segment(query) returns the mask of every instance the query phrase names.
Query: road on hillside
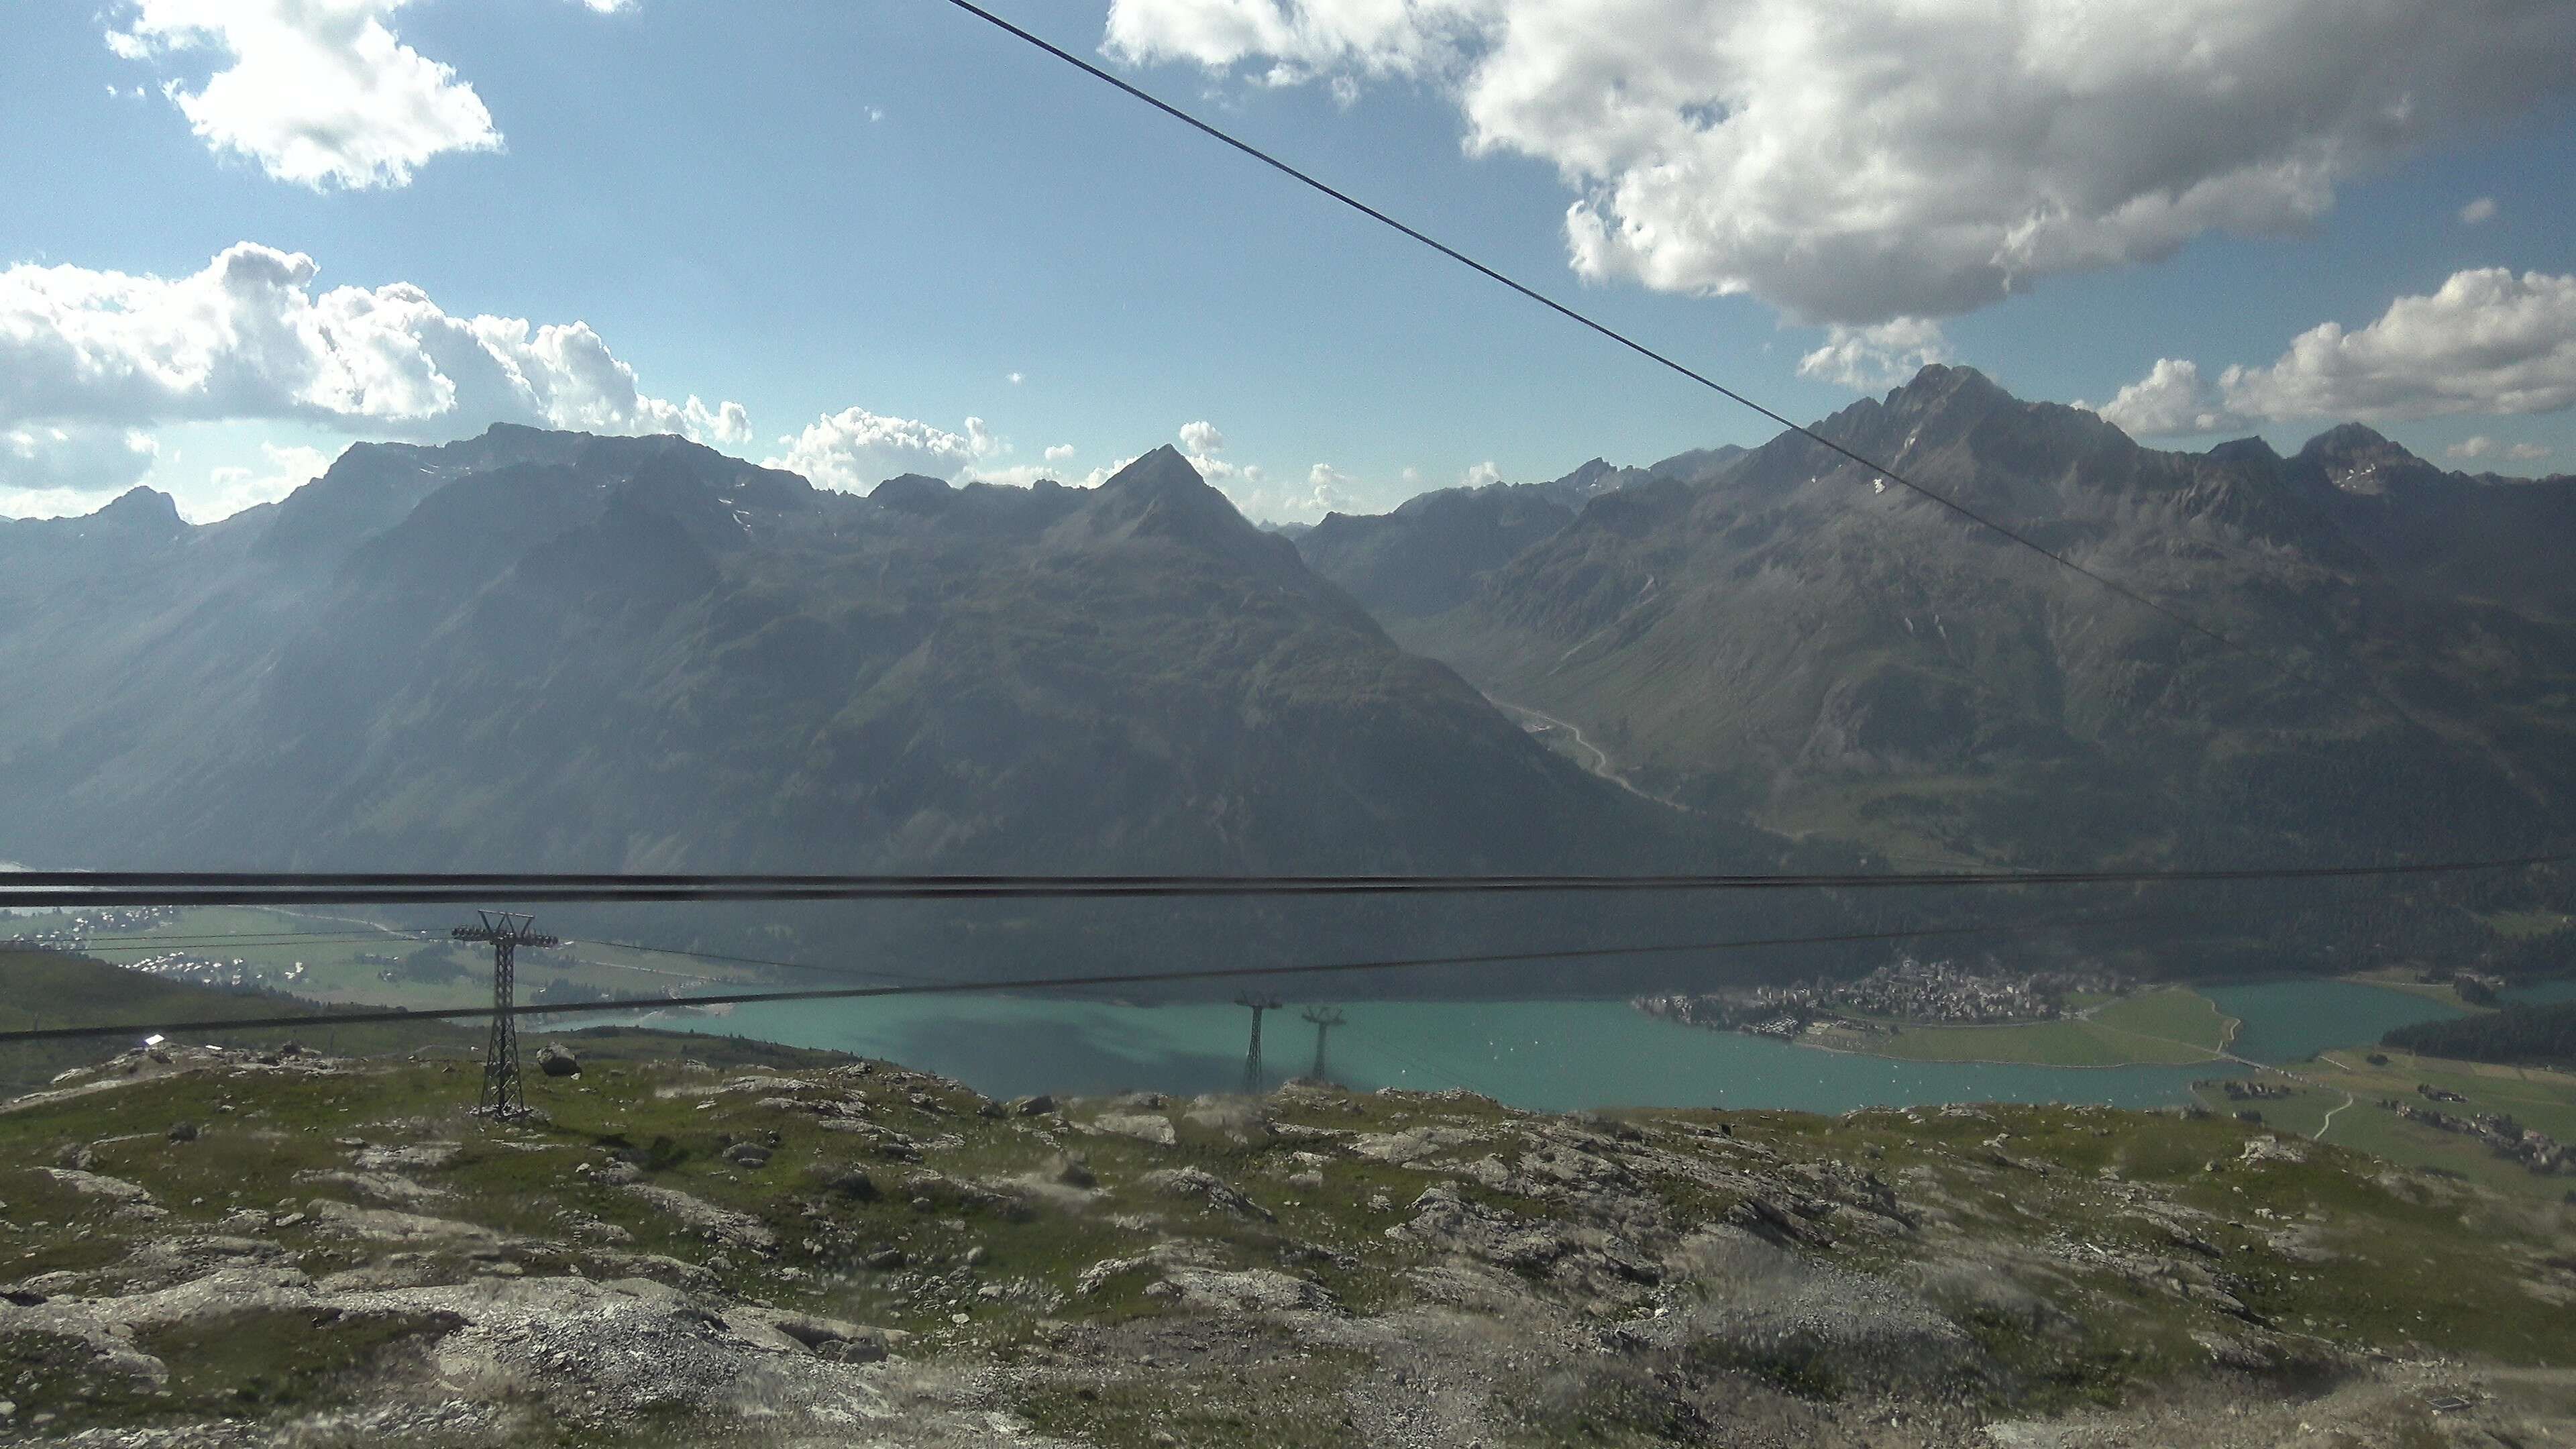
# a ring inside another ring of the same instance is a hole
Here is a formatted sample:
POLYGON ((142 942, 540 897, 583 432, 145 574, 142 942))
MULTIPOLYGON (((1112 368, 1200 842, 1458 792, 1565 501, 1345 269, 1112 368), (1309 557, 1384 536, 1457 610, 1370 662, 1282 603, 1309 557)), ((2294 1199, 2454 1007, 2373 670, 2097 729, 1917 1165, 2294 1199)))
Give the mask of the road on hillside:
POLYGON ((1577 746, 1592 757, 1587 770, 1638 797, 1680 812, 1689 813, 1689 808, 1677 801, 1645 791, 1617 771, 1607 753, 1585 736, 1579 726, 1536 709, 1487 695, 1488 701, 1507 711, 1565 731, 1577 746))

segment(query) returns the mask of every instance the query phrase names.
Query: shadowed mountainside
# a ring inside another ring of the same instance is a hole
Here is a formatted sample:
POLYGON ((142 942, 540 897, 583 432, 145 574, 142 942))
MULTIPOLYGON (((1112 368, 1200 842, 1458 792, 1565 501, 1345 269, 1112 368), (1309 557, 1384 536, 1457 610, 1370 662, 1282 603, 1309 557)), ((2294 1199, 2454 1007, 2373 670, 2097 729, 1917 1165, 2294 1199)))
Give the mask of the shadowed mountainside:
POLYGON ((1595 499, 1547 536, 1503 553, 1494 489, 1301 539, 1317 569, 1347 584, 1409 646, 1450 662, 1492 695, 1572 721, 1645 787, 1710 810, 1944 859, 2217 861, 2426 856, 2563 843, 2576 784, 2576 590, 2557 556, 2576 516, 2576 479, 2525 483, 2441 473, 2357 425, 2333 430, 2287 460, 2254 439, 2195 454, 2147 450, 2089 411, 2014 399, 1970 369, 1932 366, 1904 389, 1845 408, 1819 430, 2227 636, 2230 648, 2115 596, 1794 434, 1743 455, 1675 467, 1595 499), (1425 601, 1383 582, 1454 578, 1448 557, 1473 555, 1476 580, 1425 601))
POLYGON ((1753 833, 1693 834, 1536 746, 1445 667, 1401 651, 1342 590, 1306 569, 1292 544, 1251 527, 1169 447, 1144 456, 1098 489, 963 487, 907 476, 854 498, 672 438, 600 438, 502 427, 445 448, 363 444, 289 499, 198 529, 140 489, 88 518, 0 524, 0 672, 47 685, 0 700, 0 856, 73 864, 434 868, 1318 870, 1617 868, 1712 843, 1758 857, 1753 833))

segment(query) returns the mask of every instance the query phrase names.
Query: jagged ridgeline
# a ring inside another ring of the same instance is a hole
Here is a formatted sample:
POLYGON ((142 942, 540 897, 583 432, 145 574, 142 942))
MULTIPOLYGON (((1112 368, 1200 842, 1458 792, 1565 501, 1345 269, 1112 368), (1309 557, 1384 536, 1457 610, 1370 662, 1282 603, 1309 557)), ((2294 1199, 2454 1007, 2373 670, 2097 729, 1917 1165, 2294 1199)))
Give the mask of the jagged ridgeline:
POLYGON ((601 869, 1506 870, 1638 864, 1680 843, 1668 824, 1535 746, 1445 667, 1399 650, 1347 596, 1241 517, 1169 448, 1142 458, 1099 489, 966 487, 906 476, 855 498, 672 439, 610 439, 502 428, 452 447, 361 446, 284 502, 195 529, 141 491, 86 519, 7 525, 1 654, 12 677, 49 681, 0 705, 10 852, 31 862, 601 869))
MULTIPOLYGON (((0 858, 103 867, 1329 872, 1837 868, 1866 855, 1907 865, 2274 864, 2512 854, 2567 844, 2576 761, 2576 584, 2554 555, 2576 531, 2576 482, 2446 475, 2361 428, 2337 428, 2286 459, 2253 440, 2194 455, 2143 449, 2087 411, 2015 400, 1969 369, 1939 367, 1822 422, 1822 432, 2237 640, 2232 649, 2140 608, 1796 435, 1624 469, 1598 460, 1553 483, 1435 492, 1378 518, 1333 517, 1291 539, 1254 528, 1165 447, 1094 489, 892 481, 854 497, 671 438, 602 438, 508 427, 447 446, 361 445, 285 501, 198 528, 143 489, 84 519, 0 523, 0 670, 32 685, 0 696, 0 858)), ((2026 916, 2104 901, 1969 901, 1500 902, 875 913, 865 932, 960 969, 1129 965, 1205 955, 1299 957, 1734 937, 2026 916)), ((2205 892, 2172 905, 2247 924, 2229 947, 2195 944, 2194 970, 2375 948, 2531 955, 2478 923, 2565 893, 2520 875, 2391 889, 2205 892)), ((815 912, 689 912, 680 935, 719 950, 758 924, 810 942, 854 929, 815 912)), ((1419 989, 1610 986, 1643 976, 1563 969, 1407 977, 1419 989)), ((2122 943, 2096 931, 2046 949, 2101 952, 2122 943)), ((1747 959, 1775 977, 1826 958, 1747 959)))
POLYGON ((1693 454, 1616 475, 1625 484, 1573 505, 1548 484, 1428 494, 1381 518, 1331 518, 1298 540, 1310 563, 1354 592, 1404 645, 1448 662, 1493 696, 1575 725, 1640 787, 1704 809, 1932 858, 2061 865, 2118 859, 2183 864, 2412 858, 2525 851, 2569 841, 2576 772, 2576 579, 2563 554, 2576 529, 2576 479, 2516 480, 2441 472, 2361 426, 2335 428, 2287 459, 2253 439, 2194 454, 2144 449, 2090 411, 2016 400, 1970 369, 1932 366, 1908 386, 1833 414, 1818 431, 2241 643, 2231 650, 2113 594, 1794 433, 1750 452, 1693 454))
MULTIPOLYGON (((1762 868, 1780 843, 1750 828, 1678 815, 1619 790, 1537 744, 1446 666, 1400 649, 1342 589, 1309 570, 1290 543, 1252 527, 1169 447, 1146 455, 1098 488, 964 486, 905 476, 853 497, 672 438, 601 438, 504 426, 451 446, 360 445, 288 499, 197 528, 143 489, 86 518, 0 524, 0 673, 45 684, 0 698, 0 859, 91 867, 788 871, 1441 872, 1762 868)), ((974 934, 977 965, 1133 964, 1149 927, 1202 947, 1221 923, 1242 949, 1356 954, 1499 941, 1526 949, 1537 905, 1269 913, 1230 906, 1178 910, 879 912, 868 932, 1017 925, 974 934)), ((1548 908, 1554 939, 1583 942, 1585 916, 1548 908)), ((721 944, 706 922, 745 917, 693 911, 684 938, 721 944)))

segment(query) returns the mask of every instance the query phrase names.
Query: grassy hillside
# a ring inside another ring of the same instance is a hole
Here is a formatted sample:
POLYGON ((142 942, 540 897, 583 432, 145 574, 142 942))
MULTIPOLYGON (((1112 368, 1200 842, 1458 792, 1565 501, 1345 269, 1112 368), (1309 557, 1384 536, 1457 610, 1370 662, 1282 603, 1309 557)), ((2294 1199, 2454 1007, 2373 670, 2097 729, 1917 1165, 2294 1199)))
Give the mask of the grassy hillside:
MULTIPOLYGON (((275 993, 225 991, 157 978, 91 959, 56 952, 0 949, 0 1031, 133 1023, 188 1044, 271 1052, 290 1041, 333 1056, 364 1057, 434 1050, 448 1061, 477 1055, 487 1035, 483 1022, 335 1023, 332 1016, 354 1010, 275 993), (209 1029, 201 1025, 231 1019, 287 1015, 310 1011, 311 1024, 246 1031, 209 1029)), ((842 1060, 836 1054, 727 1037, 621 1028, 551 1031, 537 1018, 523 1022, 524 1051, 532 1056, 541 1041, 560 1038, 611 1059, 682 1058, 733 1064, 789 1065, 842 1060)), ((136 1044, 128 1040, 90 1038, 0 1045, 0 1095, 33 1089, 68 1068, 91 1063, 136 1044)))
MULTIPOLYGON (((289 1041, 350 1056, 403 1051, 432 1043, 460 1047, 480 1038, 443 1023, 331 1025, 323 1007, 278 994, 226 991, 156 978, 96 960, 49 951, 0 949, 0 1031, 149 1022, 149 1030, 200 1043, 269 1050, 289 1041), (300 1010, 317 1013, 313 1027, 251 1032, 187 1031, 191 1025, 247 1017, 284 1015, 300 1010)), ((25 1090, 67 1068, 135 1044, 124 1040, 79 1039, 0 1046, 0 1091, 25 1090)))
POLYGON ((2501 1442, 2545 1443, 2567 1431, 2576 1318, 2550 1309, 2576 1290, 2576 1218, 2213 1116, 2007 1106, 1848 1114, 1647 1110, 1568 1118, 1514 1112, 1475 1096, 1293 1088, 1262 1098, 998 1102, 886 1063, 812 1061, 750 1071, 643 1058, 531 1083, 536 1120, 495 1130, 462 1116, 471 1068, 441 1061, 264 1066, 183 1049, 166 1067, 0 1108, 0 1189, 12 1206, 0 1377, 17 1428, 195 1433, 223 1418, 265 1437, 341 1443, 352 1419, 416 1443, 848 1442, 854 1416, 924 1447, 1013 1441, 1056 1446, 1854 1442, 1846 1428, 1903 1423, 1906 1443, 2445 1444, 2433 1398, 2463 1394, 2501 1442))

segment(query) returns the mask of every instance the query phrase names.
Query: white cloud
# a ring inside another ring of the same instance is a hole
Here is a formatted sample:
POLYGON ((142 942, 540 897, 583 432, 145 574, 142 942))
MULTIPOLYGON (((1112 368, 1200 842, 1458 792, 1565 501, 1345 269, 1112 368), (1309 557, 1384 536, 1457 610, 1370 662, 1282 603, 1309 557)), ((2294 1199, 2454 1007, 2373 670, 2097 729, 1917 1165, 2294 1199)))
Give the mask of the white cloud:
POLYGON ((13 514, 25 503, 20 494, 61 495, 95 500, 95 495, 121 491, 141 481, 158 459, 160 445, 149 433, 136 429, 90 423, 21 425, 0 431, 0 502, 13 514))
POLYGON ((402 44, 387 23, 407 0, 134 0, 126 28, 108 32, 108 44, 120 56, 134 61, 202 50, 221 56, 220 67, 195 90, 173 79, 163 89, 211 149, 252 159, 272 178, 315 188, 402 186, 420 164, 447 152, 498 150, 503 140, 481 98, 449 68, 402 44))
POLYGON ((1059 463, 1069 460, 1076 455, 1077 449, 1070 443, 1048 446, 1044 451, 1044 458, 1049 464, 1059 463))
POLYGON ((795 471, 819 486, 863 494, 892 476, 913 473, 954 481, 971 478, 983 481, 1026 483, 1034 478, 1015 478, 1009 468, 981 466, 1010 451, 1009 444, 991 432, 981 417, 967 417, 963 432, 950 432, 924 422, 877 414, 856 406, 820 418, 799 433, 778 439, 785 452, 764 460, 764 465, 795 471))
POLYGON ((1297 511, 1316 514, 1349 509, 1357 502, 1354 477, 1329 464, 1318 462, 1310 467, 1307 480, 1308 490, 1306 497, 1292 502, 1289 506, 1297 511))
POLYGON ((2168 358, 2097 411, 2130 432, 2146 435, 2206 433, 2254 423, 2336 418, 2402 421, 2444 415, 2508 415, 2553 412, 2576 405, 2576 276, 2488 268, 2456 272, 2433 293, 2396 298, 2379 318, 2354 331, 2330 321, 2302 333, 2276 361, 2263 367, 2229 366, 2211 387, 2193 362, 2168 358))
POLYGON ((322 449, 302 445, 282 446, 264 441, 259 445, 265 467, 224 466, 209 470, 209 491, 186 499, 181 512, 196 523, 224 517, 257 504, 276 501, 328 470, 333 456, 322 449))
POLYGON ((2463 224, 2478 225, 2493 219, 2498 213, 2498 204, 2491 196, 2481 196, 2466 204, 2458 213, 2458 218, 2463 224))
POLYGON ((1501 471, 1495 462, 1488 460, 1469 467, 1462 476, 1462 484, 1473 489, 1501 481, 1501 471))
POLYGON ((1015 464, 1004 466, 990 466, 979 464, 968 467, 957 482, 978 482, 1017 487, 1028 487, 1041 480, 1062 481, 1061 470, 1040 464, 1015 464))
POLYGON ((2329 210, 2340 182, 2470 120, 2517 112, 2576 83, 2576 8, 2558 0, 2504 0, 2447 10, 2435 26, 2411 0, 2072 0, 2000 5, 1983 0, 1380 0, 1112 0, 1103 50, 1124 62, 1185 61, 1275 81, 1405 79, 1436 85, 1460 105, 1470 151, 1525 154, 1553 165, 1574 197, 1565 222, 1574 265, 1583 275, 1696 294, 1753 293, 1803 320, 1852 324, 1955 315, 1996 301, 2041 276, 2160 259, 2203 232, 2277 233, 2299 229, 2329 210))
POLYGON ((2075 406, 2088 407, 2131 435, 2150 437, 2209 434, 2232 427, 2237 422, 2220 407, 2204 385, 2197 364, 2187 359, 2159 359, 2144 379, 2124 386, 2109 403, 2096 406, 2079 401, 2075 406))
POLYGON ((1018 371, 1012 371, 1006 375, 1008 382, 1014 385, 1020 385, 1024 379, 1024 374, 1018 371))
POLYGON ((1126 456, 1093 468, 1083 481, 1082 487, 1097 487, 1136 461, 1136 456, 1126 456))
POLYGON ((136 427, 181 420, 296 419, 412 436, 459 437, 499 420, 616 433, 677 432, 717 444, 748 441, 750 422, 740 403, 674 402, 644 394, 634 373, 585 322, 536 325, 525 319, 447 314, 420 288, 405 283, 313 291, 318 268, 311 257, 244 242, 228 248, 193 275, 173 279, 65 266, 14 265, 0 270, 0 428, 32 422, 136 427))
POLYGON ((1260 465, 1238 465, 1217 455, 1226 447, 1225 435, 1210 421, 1198 420, 1183 424, 1176 434, 1187 460, 1205 481, 1225 494, 1240 507, 1246 508, 1263 495, 1262 487, 1267 477, 1260 465))
POLYGON ((2295 338, 2284 355, 2266 368, 2230 368, 2220 382, 2228 408, 2246 416, 2280 419, 2324 416, 2403 419, 2452 414, 2504 415, 2557 411, 2576 403, 2576 276, 2489 268, 2456 272, 2431 295, 2399 297, 2379 318, 2355 332, 2327 322, 2295 338))
POLYGON ((1929 364, 1947 358, 1946 340, 1938 323, 1923 318, 1901 317, 1883 323, 1858 327, 1837 324, 1829 328, 1827 344, 1803 356, 1797 370, 1801 376, 1835 382, 1864 391, 1899 385, 1929 364))
POLYGON ((2447 456, 2455 460, 2470 461, 2496 455, 2515 462, 2530 462, 2549 457, 2553 450, 2545 446, 2526 442, 2505 445, 2486 435, 2474 435, 2458 443, 2451 445, 2445 450, 2447 456))

